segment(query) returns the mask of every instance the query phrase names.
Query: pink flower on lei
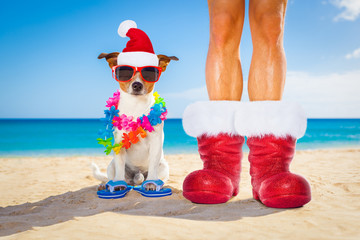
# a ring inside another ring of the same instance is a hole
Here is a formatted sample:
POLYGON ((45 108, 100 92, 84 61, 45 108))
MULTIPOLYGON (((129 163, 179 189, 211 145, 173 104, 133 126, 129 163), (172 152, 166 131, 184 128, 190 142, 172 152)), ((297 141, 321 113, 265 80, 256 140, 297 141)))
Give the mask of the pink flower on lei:
POLYGON ((151 124, 147 116, 143 116, 141 125, 143 129, 144 129, 150 132, 154 131, 154 129, 151 124))
POLYGON ((131 116, 128 117, 124 114, 123 114, 119 117, 114 117, 113 120, 113 125, 117 127, 119 130, 132 131, 136 127, 137 127, 137 123, 132 121, 133 119, 133 117, 131 116), (134 125, 135 123, 136 125, 135 127, 134 125))
POLYGON ((138 122, 131 121, 133 122, 129 123, 129 126, 128 124, 130 131, 136 131, 139 126, 138 122))
POLYGON ((116 110, 118 107, 118 103, 120 99, 120 92, 118 89, 117 92, 114 93, 112 98, 110 98, 105 102, 107 103, 106 107, 111 108, 113 106, 114 106, 116 110))
POLYGON ((113 118, 113 123, 112 121, 113 126, 119 128, 117 129, 122 130, 121 123, 121 118, 116 116, 113 118))

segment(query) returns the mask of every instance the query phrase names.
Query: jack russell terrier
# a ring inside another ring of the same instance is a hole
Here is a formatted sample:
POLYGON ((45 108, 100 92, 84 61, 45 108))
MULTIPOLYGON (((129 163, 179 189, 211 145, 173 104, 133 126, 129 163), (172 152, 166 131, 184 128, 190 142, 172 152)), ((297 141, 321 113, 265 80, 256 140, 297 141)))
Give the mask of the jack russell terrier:
MULTIPOLYGON (((171 60, 179 60, 174 56, 156 55, 154 54, 150 40, 144 32, 136 28, 135 22, 128 20, 121 23, 118 31, 120 36, 126 36, 130 37, 126 47, 123 52, 101 53, 97 59, 105 58, 113 72, 113 76, 120 86, 120 98, 117 108, 119 111, 119 115, 133 116, 135 120, 149 113, 155 102, 153 95, 155 83, 159 80, 161 73, 165 71, 167 66, 171 60)), ((163 148, 164 134, 163 130, 164 124, 163 122, 153 126, 154 131, 147 132, 146 137, 140 139, 136 144, 132 144, 129 148, 122 148, 119 152, 115 154, 107 169, 107 176, 99 170, 99 168, 93 163, 93 174, 95 178, 103 182, 109 182, 105 185, 101 184, 98 189, 100 192, 106 190, 108 183, 113 191, 124 191, 130 185, 140 185, 146 179, 147 184, 143 186, 145 191, 155 191, 160 189, 155 181, 162 180, 162 184, 168 180, 169 176, 169 167, 164 157, 163 148), (119 181, 127 183, 110 185, 110 182, 114 183, 119 181)), ((123 135, 126 131, 114 127, 114 137, 115 143, 120 143, 123 135)))

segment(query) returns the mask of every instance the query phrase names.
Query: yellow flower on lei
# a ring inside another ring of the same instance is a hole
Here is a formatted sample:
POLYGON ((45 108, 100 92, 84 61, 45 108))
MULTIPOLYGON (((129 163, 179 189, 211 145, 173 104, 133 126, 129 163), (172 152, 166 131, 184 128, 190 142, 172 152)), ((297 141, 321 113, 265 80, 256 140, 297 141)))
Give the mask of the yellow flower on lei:
POLYGON ((121 141, 118 145, 120 145, 115 147, 114 146, 113 151, 117 154, 119 154, 123 144, 121 141))
POLYGON ((154 92, 153 95, 155 99, 155 101, 161 96, 157 93, 159 92, 154 92))

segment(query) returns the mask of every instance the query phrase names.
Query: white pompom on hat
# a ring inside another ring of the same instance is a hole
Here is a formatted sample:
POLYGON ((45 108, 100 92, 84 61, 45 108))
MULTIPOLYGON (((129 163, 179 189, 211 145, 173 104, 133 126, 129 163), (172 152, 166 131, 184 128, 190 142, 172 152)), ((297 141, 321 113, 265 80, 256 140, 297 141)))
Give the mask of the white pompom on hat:
POLYGON ((133 28, 137 28, 137 24, 132 20, 126 20, 122 22, 119 26, 118 30, 118 34, 122 37, 126 37, 126 35, 129 29, 133 28))
POLYGON ((141 30, 137 28, 137 24, 131 20, 126 20, 121 23, 118 29, 118 34, 122 37, 128 37, 131 39, 127 43, 125 48, 123 50, 118 56, 118 60, 117 61, 118 65, 128 65, 137 67, 148 66, 158 66, 159 61, 157 56, 154 52, 152 44, 149 38, 146 33, 141 30))

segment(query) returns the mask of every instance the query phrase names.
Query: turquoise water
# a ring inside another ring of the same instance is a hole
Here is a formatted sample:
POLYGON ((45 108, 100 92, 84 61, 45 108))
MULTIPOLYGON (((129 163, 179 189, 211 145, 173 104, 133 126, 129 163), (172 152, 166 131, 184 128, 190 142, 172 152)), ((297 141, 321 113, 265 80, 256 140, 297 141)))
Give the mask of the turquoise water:
MULTIPOLYGON (((97 119, 63 119, 59 120, 55 119, 2 119, 0 122, 0 156, 27 156, 70 155, 103 155, 103 147, 97 144, 96 140, 98 129, 102 128, 101 122, 97 119)), ((360 147, 360 119, 308 119, 308 127, 305 136, 298 140, 297 149, 316 149, 346 147, 360 147)), ((170 119, 165 121, 165 135, 164 150, 165 154, 170 154, 193 153, 197 152, 197 142, 195 138, 187 136, 183 130, 181 119, 170 119)), ((245 145, 244 151, 249 151, 245 145)))

